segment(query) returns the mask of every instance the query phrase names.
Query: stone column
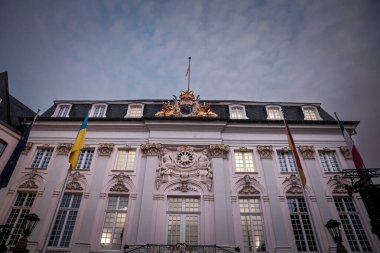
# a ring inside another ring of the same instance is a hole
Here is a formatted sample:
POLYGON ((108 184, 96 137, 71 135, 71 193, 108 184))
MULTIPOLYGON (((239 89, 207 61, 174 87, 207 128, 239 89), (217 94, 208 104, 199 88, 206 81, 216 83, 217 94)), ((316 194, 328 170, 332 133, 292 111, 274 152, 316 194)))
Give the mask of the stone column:
POLYGON ((213 169, 214 191, 214 199, 215 221, 215 244, 219 246, 234 246, 235 242, 234 237, 233 223, 232 208, 231 193, 228 168, 228 164, 225 160, 229 151, 229 146, 222 144, 218 144, 214 145, 210 145, 209 149, 212 159, 213 169))
POLYGON ((151 232, 153 228, 152 221, 153 211, 154 198, 156 169, 158 168, 158 155, 160 154, 162 146, 160 143, 148 143, 141 145, 141 150, 146 157, 146 165, 144 170, 141 175, 143 181, 141 182, 139 179, 139 183, 142 183, 141 188, 139 187, 137 194, 137 204, 140 204, 140 208, 138 214, 137 236, 136 240, 136 244, 140 244, 155 243, 151 237, 151 232))
POLYGON ((320 244, 320 250, 324 251, 328 249, 328 244, 327 231, 324 225, 326 224, 328 220, 333 219, 334 217, 330 209, 326 196, 325 190, 327 186, 323 179, 322 181, 321 173, 323 173, 319 167, 318 169, 317 163, 315 159, 315 151, 313 146, 299 146, 299 150, 301 154, 304 161, 305 167, 304 169, 308 176, 307 179, 307 184, 311 186, 311 187, 315 193, 315 201, 311 198, 310 208, 316 205, 317 209, 319 213, 315 212, 317 210, 308 210, 313 213, 311 214, 314 221, 315 226, 315 234, 318 236, 320 244), (320 217, 318 217, 320 213, 320 217))
MULTIPOLYGON (((288 234, 291 231, 287 231, 284 220, 285 221, 289 219, 289 217, 285 217, 282 206, 282 202, 280 202, 279 189, 277 183, 275 171, 276 169, 273 162, 273 150, 272 146, 266 145, 268 146, 258 146, 257 148, 261 161, 265 184, 267 189, 269 199, 270 213, 272 221, 273 227, 271 228, 274 232, 275 239, 274 252, 285 252, 290 253, 292 252, 291 243, 288 234)), ((267 247, 269 248, 269 244, 267 247)))

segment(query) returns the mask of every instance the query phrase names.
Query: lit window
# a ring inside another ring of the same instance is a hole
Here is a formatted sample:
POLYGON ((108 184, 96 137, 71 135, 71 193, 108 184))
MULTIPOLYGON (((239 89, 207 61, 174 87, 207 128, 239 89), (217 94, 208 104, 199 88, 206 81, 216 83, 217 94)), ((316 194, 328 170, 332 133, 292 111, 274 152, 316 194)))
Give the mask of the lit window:
POLYGON ((52 156, 53 150, 52 148, 38 148, 31 167, 34 168, 39 168, 46 169, 52 156))
POLYGON ((307 209, 305 201, 303 198, 291 198, 287 199, 290 216, 294 235, 297 248, 298 251, 303 252, 316 252, 318 251, 310 218, 307 209))
POLYGON ((49 241, 48 246, 55 247, 61 247, 68 248, 70 243, 71 238, 75 225, 77 216, 81 201, 82 196, 77 194, 71 194, 65 193, 60 204, 59 210, 57 215, 49 241))
POLYGON ((239 172, 254 172, 255 170, 253 160, 253 153, 249 151, 245 152, 237 151, 235 151, 235 161, 236 171, 239 172))
POLYGON ((123 170, 132 171, 134 167, 135 156, 136 152, 135 150, 118 150, 116 163, 115 168, 115 170, 123 170))
POLYGON ((191 245, 198 245, 199 223, 199 213, 200 207, 198 198, 190 198, 172 197, 168 197, 168 230, 167 243, 170 245, 175 245, 178 243, 185 243, 191 245))
POLYGON ((10 235, 1 238, 6 245, 15 245, 18 241, 21 236, 23 231, 23 226, 22 228, 24 217, 25 215, 29 214, 31 208, 34 202, 37 193, 18 193, 16 200, 5 224, 14 227, 10 231, 10 235))
POLYGON ((243 235, 244 245, 244 252, 266 252, 266 247, 264 238, 263 223, 260 202, 259 198, 243 198, 239 199, 241 223, 243 235))
POLYGON ((231 105, 233 106, 229 106, 230 112, 230 118, 233 119, 245 119, 247 118, 246 115, 244 106, 236 105, 231 105))
POLYGON ((304 120, 320 120, 320 118, 316 108, 314 107, 302 107, 302 108, 304 115, 304 120))
POLYGON ((348 197, 334 197, 334 201, 337 209, 342 226, 352 252, 372 252, 372 249, 368 240, 364 229, 360 220, 359 215, 355 208, 352 198, 348 197))
POLYGON ((143 105, 130 104, 128 107, 128 110, 127 117, 132 118, 141 118, 143 115, 143 105))
POLYGON ((57 107, 55 116, 58 117, 69 117, 69 113, 71 106, 72 105, 60 104, 62 105, 58 105, 57 107))
POLYGON ((1 157, 7 145, 7 144, 4 140, 0 139, 0 157, 1 157))
POLYGON ((110 249, 120 250, 121 249, 123 233, 126 221, 128 201, 128 196, 109 196, 108 203, 106 211, 102 233, 101 238, 101 248, 110 249))
POLYGON ((319 154, 321 162, 325 172, 339 172, 341 171, 340 166, 338 161, 337 156, 335 151, 319 151, 319 154))
POLYGON ((101 105, 97 104, 99 105, 93 105, 90 115, 91 117, 98 118, 105 117, 106 110, 107 106, 102 104, 101 105))
POLYGON ((281 108, 278 106, 269 106, 265 109, 267 109, 267 119, 272 120, 282 120, 283 118, 282 111, 281 113, 281 108))
POLYGON ((281 172, 296 172, 296 167, 294 157, 292 152, 290 151, 279 151, 277 152, 278 156, 280 165, 281 172))
POLYGON ((94 153, 94 150, 92 149, 85 149, 81 150, 78 160, 76 168, 80 170, 89 170, 90 168, 94 153))

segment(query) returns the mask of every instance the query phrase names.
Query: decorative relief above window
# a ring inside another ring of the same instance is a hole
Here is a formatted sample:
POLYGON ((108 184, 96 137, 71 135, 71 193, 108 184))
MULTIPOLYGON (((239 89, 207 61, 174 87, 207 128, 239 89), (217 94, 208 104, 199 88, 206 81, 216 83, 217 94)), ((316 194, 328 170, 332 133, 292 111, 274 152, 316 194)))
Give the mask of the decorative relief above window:
POLYGON ((157 117, 217 117, 218 115, 211 110, 211 106, 209 104, 200 102, 199 95, 196 98, 193 91, 181 91, 180 96, 179 95, 180 100, 178 100, 176 96, 173 95, 173 101, 171 102, 169 101, 163 104, 161 111, 158 112, 154 115, 157 117))
POLYGON ((296 175, 292 174, 284 180, 283 184, 286 184, 288 188, 289 189, 285 192, 288 194, 301 194, 303 193, 300 182, 299 178, 296 175))
POLYGON ((23 151, 22 150, 22 154, 27 155, 28 155, 28 154, 31 149, 33 145, 33 143, 31 142, 27 142, 25 147, 23 151))
POLYGON ((108 156, 108 158, 111 154, 114 148, 114 144, 110 143, 100 143, 98 149, 98 156, 108 156))
POLYGON ((349 151, 348 147, 344 146, 341 146, 340 149, 341 154, 343 155, 346 160, 350 160, 350 159, 352 160, 353 159, 352 156, 351 152, 349 151))
POLYGON ((259 145, 258 147, 257 145, 258 154, 259 152, 260 159, 272 159, 273 149, 274 148, 270 145, 259 145))
POLYGON ((301 154, 304 160, 305 159, 315 159, 315 150, 313 146, 299 146, 299 149, 301 154))
POLYGON ((57 151, 56 154, 59 155, 63 155, 67 156, 70 152, 72 147, 72 144, 70 143, 59 143, 57 147, 57 151))

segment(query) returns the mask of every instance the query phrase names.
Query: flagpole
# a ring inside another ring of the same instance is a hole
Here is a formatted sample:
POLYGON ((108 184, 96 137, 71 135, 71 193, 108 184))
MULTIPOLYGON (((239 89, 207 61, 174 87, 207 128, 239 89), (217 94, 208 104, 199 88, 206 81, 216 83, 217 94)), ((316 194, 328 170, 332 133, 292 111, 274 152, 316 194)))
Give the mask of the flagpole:
POLYGON ((189 62, 188 69, 188 86, 187 91, 191 90, 190 89, 190 76, 191 72, 190 69, 190 65, 191 57, 188 57, 189 62))
POLYGON ((48 245, 50 235, 53 229, 56 218, 59 210, 60 204, 62 201, 66 187, 68 182, 69 176, 71 173, 71 163, 70 165, 66 175, 63 185, 63 186, 60 192, 59 197, 53 216, 51 223, 50 221, 48 232, 46 236, 46 240, 44 242, 42 250, 42 253, 46 253, 46 252, 48 245))
MULTIPOLYGON (((319 249, 321 248, 321 245, 319 240, 317 236, 317 234, 315 222, 313 218, 311 209, 309 203, 304 185, 302 183, 301 177, 297 162, 295 162, 296 170, 298 178, 301 183, 302 194, 304 199, 307 210, 307 212, 311 221, 311 223, 310 223, 312 227, 314 232, 313 233, 315 237, 315 239, 319 249)), ((293 144, 295 150, 292 148, 294 158, 296 159, 296 155, 298 156, 298 152, 297 154, 294 153, 297 152, 293 137, 292 136, 290 130, 283 112, 282 111, 283 116, 283 120, 286 128, 287 128, 287 135, 291 135, 287 137, 289 138, 290 137, 293 144)))

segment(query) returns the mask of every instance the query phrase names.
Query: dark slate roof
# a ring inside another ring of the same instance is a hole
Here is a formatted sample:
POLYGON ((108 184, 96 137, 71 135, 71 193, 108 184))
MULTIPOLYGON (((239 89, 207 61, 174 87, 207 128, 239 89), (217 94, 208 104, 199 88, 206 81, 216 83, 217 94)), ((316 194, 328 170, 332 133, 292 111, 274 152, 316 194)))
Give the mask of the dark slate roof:
MULTIPOLYGON (((110 101, 108 105, 105 118, 93 118, 92 120, 98 121, 113 120, 119 121, 122 120, 132 121, 149 120, 211 120, 222 120, 242 122, 282 123, 282 120, 267 120, 266 105, 272 105, 273 103, 264 104, 266 103, 243 101, 224 101, 220 100, 210 101, 212 100, 204 101, 211 105, 212 111, 218 114, 217 118, 182 117, 178 118, 158 118, 154 115, 161 110, 163 103, 168 100, 135 100, 133 101, 110 101), (128 103, 137 103, 144 104, 143 118, 125 118, 128 108, 128 103), (244 105, 248 119, 230 119, 229 110, 229 104, 235 104, 244 105)), ((290 122, 295 123, 318 124, 336 124, 336 120, 318 105, 311 104, 316 107, 322 120, 316 121, 305 121, 302 109, 302 105, 311 105, 309 104, 283 103, 281 106, 285 117, 290 122)), ((60 119, 51 117, 54 113, 56 107, 59 102, 51 107, 41 115, 40 120, 81 120, 91 108, 92 104, 101 103, 107 104, 107 101, 72 101, 72 106, 69 114, 69 118, 64 118, 60 119)), ((346 121, 347 123, 358 124, 358 121, 346 121)), ((63 102, 70 104, 70 101, 63 102)))

